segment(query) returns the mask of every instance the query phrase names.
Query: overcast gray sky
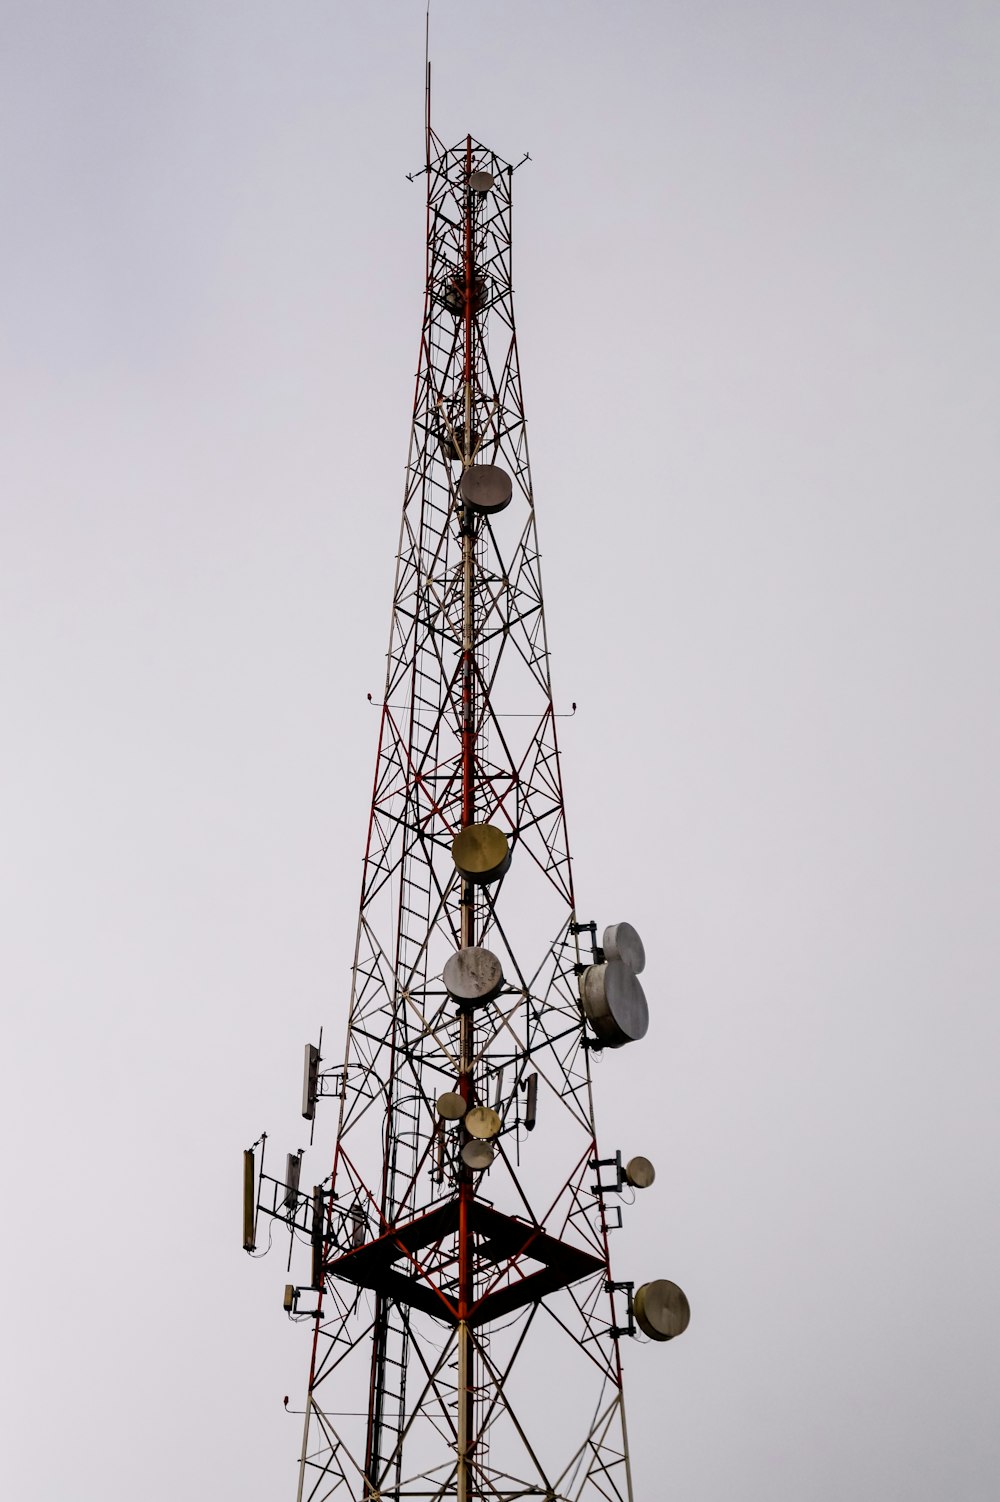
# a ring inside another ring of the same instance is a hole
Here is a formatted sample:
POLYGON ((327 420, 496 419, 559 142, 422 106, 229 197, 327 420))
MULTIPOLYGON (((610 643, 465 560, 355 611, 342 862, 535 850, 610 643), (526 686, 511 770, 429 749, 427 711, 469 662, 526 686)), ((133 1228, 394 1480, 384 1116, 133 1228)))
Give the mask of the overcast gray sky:
MULTIPOLYGON (((624 1349, 637 1501, 994 1502, 1000 1482, 998 1295, 998 657, 997 316, 1000 12, 994 2, 472 4, 434 0, 434 124, 446 142, 470 132, 516 161, 515 282, 556 696, 581 708, 563 727, 564 775, 582 916, 633 921, 646 937, 652 1023, 646 1043, 602 1064, 596 1097, 603 1142, 652 1157, 659 1175, 612 1247, 618 1276, 680 1281, 694 1310, 683 1341, 624 1349)), ((252 1265, 239 1248, 239 1151, 267 1127, 279 1152, 300 1145, 300 1047, 320 1026, 342 1036, 377 720, 364 696, 380 688, 421 308, 423 191, 403 176, 422 162, 423 5, 305 0, 3 0, 0 75, 3 443, 0 624, 4 973, 3 1493, 26 1502, 293 1497, 295 1456, 309 1339, 281 1315, 282 1255, 252 1265)))

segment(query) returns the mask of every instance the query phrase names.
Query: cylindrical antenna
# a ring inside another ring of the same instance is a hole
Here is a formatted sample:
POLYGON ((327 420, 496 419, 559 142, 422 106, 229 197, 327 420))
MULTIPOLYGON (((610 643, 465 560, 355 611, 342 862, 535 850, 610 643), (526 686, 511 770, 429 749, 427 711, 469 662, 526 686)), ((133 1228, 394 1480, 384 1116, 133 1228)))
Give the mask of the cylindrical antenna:
POLYGON ((352 1206, 351 1213, 352 1225, 351 1244, 354 1249, 363 1245, 365 1240, 365 1213, 360 1203, 356 1203, 352 1206))

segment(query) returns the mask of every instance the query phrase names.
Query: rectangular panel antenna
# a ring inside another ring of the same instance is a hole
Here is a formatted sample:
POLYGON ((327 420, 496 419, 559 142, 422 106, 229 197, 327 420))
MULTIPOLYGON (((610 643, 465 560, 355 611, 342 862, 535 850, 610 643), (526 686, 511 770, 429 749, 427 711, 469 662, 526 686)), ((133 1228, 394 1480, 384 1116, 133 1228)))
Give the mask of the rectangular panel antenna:
POLYGON ((323 1286, 323 1252, 324 1248, 323 1225, 323 1196, 321 1186, 316 1186, 313 1191, 312 1252, 312 1272, 311 1285, 314 1289, 321 1290, 323 1286))
POLYGON ((244 1151, 243 1206, 243 1249, 252 1253, 255 1249, 255 1155, 253 1149, 244 1151))
POLYGON ((297 1204, 302 1157, 302 1153, 288 1153, 286 1157, 286 1175, 285 1179, 286 1191, 282 1202, 284 1208, 294 1210, 297 1204))
POLYGON ((302 1117, 312 1122, 315 1114, 315 1107, 318 1091, 318 1078, 320 1058, 319 1048, 309 1042, 305 1046, 302 1103, 302 1117))

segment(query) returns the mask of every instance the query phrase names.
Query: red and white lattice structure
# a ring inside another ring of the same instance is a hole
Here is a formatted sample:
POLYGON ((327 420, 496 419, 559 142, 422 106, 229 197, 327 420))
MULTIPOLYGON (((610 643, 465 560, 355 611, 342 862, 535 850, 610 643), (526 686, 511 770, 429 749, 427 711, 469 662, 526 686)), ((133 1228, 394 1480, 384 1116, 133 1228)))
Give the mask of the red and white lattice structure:
POLYGON ((253 1250, 258 1214, 274 1215, 309 1245, 310 1277, 286 1289, 286 1309, 313 1325, 298 1499, 575 1499, 632 1499, 619 1340, 637 1329, 663 1340, 685 1328, 687 1305, 673 1283, 616 1284, 611 1277, 607 1231, 620 1220, 614 1195, 652 1180, 650 1164, 598 1156, 591 1082, 591 1051, 625 1044, 645 1033, 641 943, 627 924, 598 932, 577 919, 562 788, 511 285, 511 166, 470 138, 449 150, 428 130, 426 294, 345 1053, 335 1066, 307 1048, 304 1115, 326 1094, 340 1105, 332 1172, 310 1193, 300 1192, 301 1155, 288 1156, 284 1179, 272 1178, 247 1154, 244 1243, 253 1250))

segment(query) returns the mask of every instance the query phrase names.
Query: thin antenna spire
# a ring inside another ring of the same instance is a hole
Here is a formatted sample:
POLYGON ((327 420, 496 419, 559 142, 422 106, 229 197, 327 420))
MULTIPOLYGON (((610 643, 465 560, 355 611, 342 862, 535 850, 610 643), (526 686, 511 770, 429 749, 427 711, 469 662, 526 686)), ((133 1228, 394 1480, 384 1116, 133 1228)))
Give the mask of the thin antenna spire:
POLYGON ((425 21, 425 126, 426 164, 429 170, 431 158, 431 68, 429 52, 430 1, 428 0, 425 21))

